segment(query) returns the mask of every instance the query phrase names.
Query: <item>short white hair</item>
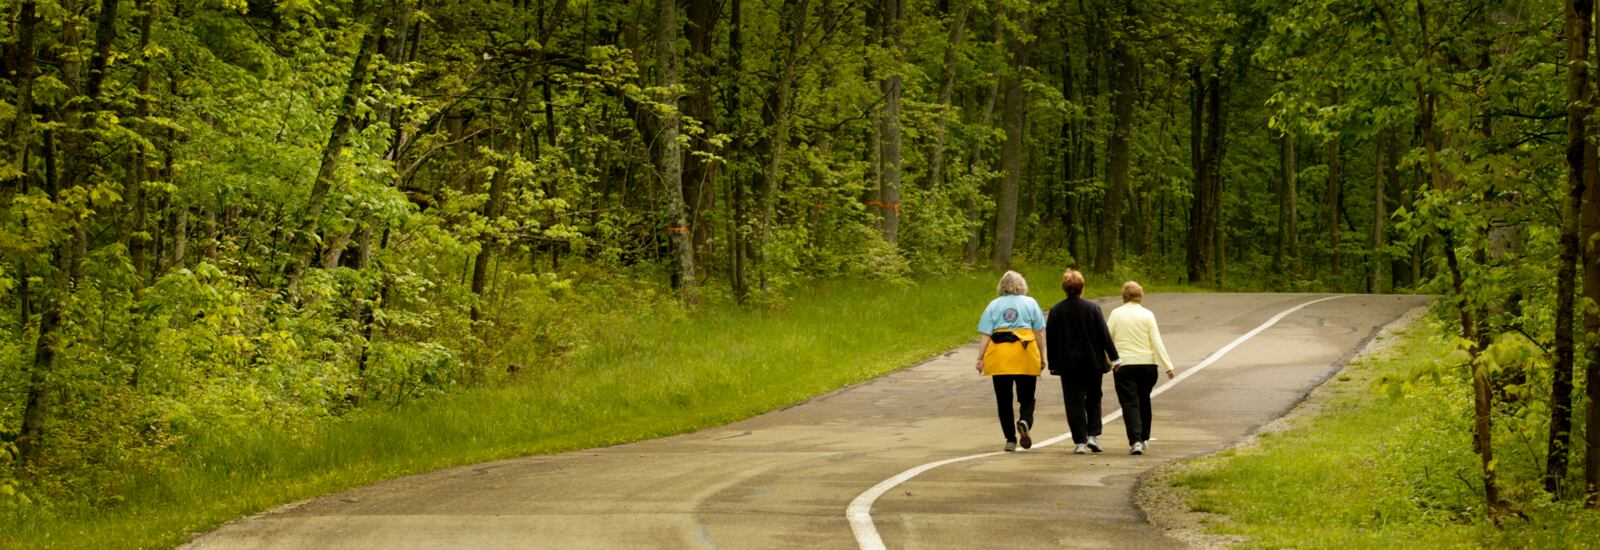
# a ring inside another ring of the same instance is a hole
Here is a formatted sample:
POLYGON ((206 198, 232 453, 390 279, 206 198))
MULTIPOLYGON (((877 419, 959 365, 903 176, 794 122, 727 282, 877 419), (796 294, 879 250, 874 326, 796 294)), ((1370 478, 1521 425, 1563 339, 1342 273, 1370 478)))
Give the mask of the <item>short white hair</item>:
POLYGON ((1012 295, 1026 295, 1028 292, 1028 287, 1024 278, 1020 273, 1013 271, 1007 271, 1002 275, 997 286, 997 295, 1001 296, 1012 295))

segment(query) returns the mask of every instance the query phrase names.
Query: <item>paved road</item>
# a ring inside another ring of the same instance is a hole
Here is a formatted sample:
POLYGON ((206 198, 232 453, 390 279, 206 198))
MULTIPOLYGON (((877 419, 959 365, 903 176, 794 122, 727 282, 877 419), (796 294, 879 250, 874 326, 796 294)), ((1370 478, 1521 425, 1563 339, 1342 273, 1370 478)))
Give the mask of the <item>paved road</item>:
MULTIPOLYGON (((989 382, 972 372, 977 346, 968 344, 920 365, 777 412, 697 433, 595 450, 500 461, 416 475, 322 497, 235 522, 193 541, 192 548, 854 548, 859 545, 845 516, 846 506, 863 491, 909 468, 937 460, 998 450, 1002 445, 989 382)), ((1287 411, 1383 325, 1424 301, 1414 296, 1350 296, 1309 306, 1292 314, 1155 399, 1154 442, 1145 456, 1127 456, 1120 419, 1105 426, 1106 454, 1073 455, 1069 444, 962 462, 931 470, 885 493, 871 509, 876 527, 889 548, 1035 547, 1039 546, 1164 548, 1180 545, 1147 522, 1131 501, 1135 478, 1161 462, 1217 451, 1287 411)), ((1320 296, 1303 294, 1187 294, 1147 296, 1180 372, 1279 313, 1320 296)), ((1049 376, 1040 385, 1036 440, 1066 432, 1059 384, 1049 376)), ((1107 376, 1105 412, 1118 408, 1107 376)))

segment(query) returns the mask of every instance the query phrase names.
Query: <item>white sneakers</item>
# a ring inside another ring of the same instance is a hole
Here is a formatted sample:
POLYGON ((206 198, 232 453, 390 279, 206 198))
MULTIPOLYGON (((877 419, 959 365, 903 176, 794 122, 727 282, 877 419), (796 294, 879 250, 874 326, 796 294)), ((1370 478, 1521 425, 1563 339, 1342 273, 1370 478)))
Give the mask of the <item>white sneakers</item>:
POLYGON ((1096 453, 1102 452, 1102 449, 1098 443, 1096 436, 1088 436, 1086 443, 1087 447, 1092 451, 1096 453))
POLYGON ((1141 441, 1133 444, 1129 454, 1133 455, 1142 455, 1145 448, 1145 443, 1141 441))
POLYGON ((1086 454, 1086 444, 1079 443, 1081 444, 1077 444, 1074 450, 1074 454, 1086 454))

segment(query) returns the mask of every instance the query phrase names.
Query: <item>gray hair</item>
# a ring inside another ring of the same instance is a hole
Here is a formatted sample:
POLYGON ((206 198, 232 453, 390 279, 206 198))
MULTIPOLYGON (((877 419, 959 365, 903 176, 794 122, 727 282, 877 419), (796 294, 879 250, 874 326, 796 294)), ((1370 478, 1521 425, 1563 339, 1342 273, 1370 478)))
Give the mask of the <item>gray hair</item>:
POLYGON ((1007 271, 1002 275, 997 286, 997 295, 1001 296, 1012 295, 1026 295, 1028 291, 1028 287, 1026 281, 1020 273, 1013 271, 1007 271))

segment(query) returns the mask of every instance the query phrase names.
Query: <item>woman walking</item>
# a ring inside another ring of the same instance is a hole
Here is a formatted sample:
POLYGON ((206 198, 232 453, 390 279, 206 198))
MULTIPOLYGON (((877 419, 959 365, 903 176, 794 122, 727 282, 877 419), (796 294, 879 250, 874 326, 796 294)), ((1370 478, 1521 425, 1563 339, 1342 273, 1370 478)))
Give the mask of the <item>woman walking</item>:
POLYGON ((1117 346, 1113 345, 1100 306, 1082 298, 1086 280, 1077 270, 1067 270, 1062 277, 1061 284, 1068 297, 1052 307, 1046 321, 1051 325, 1048 361, 1051 373, 1060 377, 1068 422, 1075 448, 1074 454, 1084 454, 1087 449, 1097 453, 1102 451, 1097 440, 1102 428, 1101 410, 1103 374, 1120 363, 1117 346))
POLYGON ((997 297, 990 302, 980 318, 978 329, 984 336, 976 368, 979 373, 992 379, 1002 431, 1006 440, 1004 451, 1015 452, 1019 442, 1024 450, 1032 447, 1029 431, 1033 425, 1036 382, 1042 371, 1045 342, 1045 316, 1034 299, 1027 296, 1028 287, 1023 277, 1018 272, 1008 271, 1001 277, 997 287, 997 297), (1012 408, 1013 392, 1019 407, 1020 419, 1015 419, 1012 408))
POLYGON ((1127 281, 1122 288, 1123 305, 1114 310, 1107 321, 1112 339, 1116 347, 1123 355, 1124 363, 1114 368, 1114 387, 1123 412, 1123 416, 1131 450, 1130 454, 1141 455, 1148 445, 1151 427, 1151 392, 1158 380, 1157 367, 1163 368, 1169 380, 1174 376, 1173 366, 1163 343, 1154 314, 1142 306, 1143 289, 1137 282, 1127 281))

